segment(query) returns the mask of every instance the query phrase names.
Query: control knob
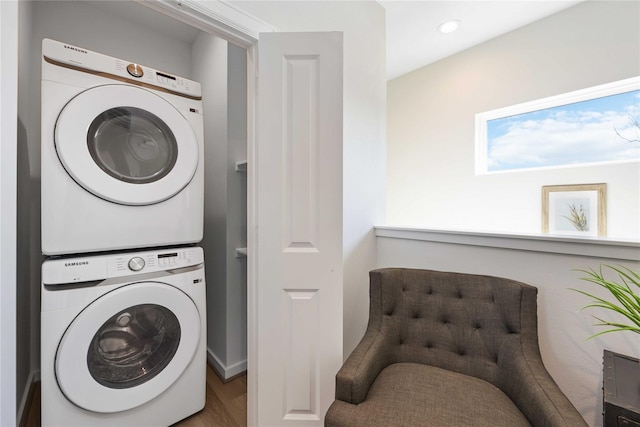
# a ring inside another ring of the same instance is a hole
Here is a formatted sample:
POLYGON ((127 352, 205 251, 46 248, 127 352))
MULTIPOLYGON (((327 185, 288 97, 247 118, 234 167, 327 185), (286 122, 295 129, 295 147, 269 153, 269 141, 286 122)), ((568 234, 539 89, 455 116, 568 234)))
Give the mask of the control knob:
POLYGON ((134 257, 129 260, 128 265, 129 269, 133 271, 139 271, 143 269, 145 265, 145 262, 143 258, 139 257, 134 257))
POLYGON ((141 66, 140 65, 131 63, 131 64, 127 65, 126 69, 131 76, 138 78, 143 76, 144 72, 141 66))

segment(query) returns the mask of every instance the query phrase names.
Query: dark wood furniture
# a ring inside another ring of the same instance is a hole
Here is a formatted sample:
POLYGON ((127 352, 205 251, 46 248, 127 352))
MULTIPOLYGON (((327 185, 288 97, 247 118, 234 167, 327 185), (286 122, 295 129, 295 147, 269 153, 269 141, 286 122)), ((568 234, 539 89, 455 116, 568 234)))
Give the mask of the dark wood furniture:
POLYGON ((604 349, 603 366, 603 405, 604 427, 640 427, 640 363, 637 359, 609 351, 604 349))

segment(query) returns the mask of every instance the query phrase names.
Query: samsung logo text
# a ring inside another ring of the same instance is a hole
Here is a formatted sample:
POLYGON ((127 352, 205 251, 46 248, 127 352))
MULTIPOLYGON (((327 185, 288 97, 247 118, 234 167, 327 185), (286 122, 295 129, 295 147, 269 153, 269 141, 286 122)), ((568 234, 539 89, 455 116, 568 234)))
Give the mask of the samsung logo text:
POLYGON ((64 45, 64 48, 75 51, 81 53, 87 54, 88 53, 86 50, 75 47, 74 46, 64 45))
POLYGON ((67 262, 63 265, 66 267, 70 267, 87 265, 90 263, 87 261, 76 261, 74 262, 67 262))

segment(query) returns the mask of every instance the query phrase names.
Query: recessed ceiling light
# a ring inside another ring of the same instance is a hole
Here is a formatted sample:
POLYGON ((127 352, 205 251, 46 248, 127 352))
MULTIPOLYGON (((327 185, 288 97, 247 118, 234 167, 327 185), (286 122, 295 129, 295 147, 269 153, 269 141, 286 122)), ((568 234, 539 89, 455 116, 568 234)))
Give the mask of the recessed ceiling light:
POLYGON ((446 34, 451 33, 457 30, 461 22, 458 20, 449 20, 439 25, 438 30, 441 33, 446 34))

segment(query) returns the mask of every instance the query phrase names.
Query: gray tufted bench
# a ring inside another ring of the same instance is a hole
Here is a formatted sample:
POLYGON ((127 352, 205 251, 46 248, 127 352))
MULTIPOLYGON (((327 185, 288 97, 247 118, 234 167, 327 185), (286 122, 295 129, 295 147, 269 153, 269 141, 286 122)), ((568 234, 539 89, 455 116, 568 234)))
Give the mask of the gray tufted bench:
POLYGON ((370 276, 370 319, 365 335, 336 376, 336 399, 326 414, 325 423, 327 427, 350 426, 358 427, 383 426, 471 426, 475 427, 562 426, 579 427, 587 424, 546 371, 540 355, 537 337, 537 288, 504 278, 413 269, 388 268, 371 271, 370 276))

